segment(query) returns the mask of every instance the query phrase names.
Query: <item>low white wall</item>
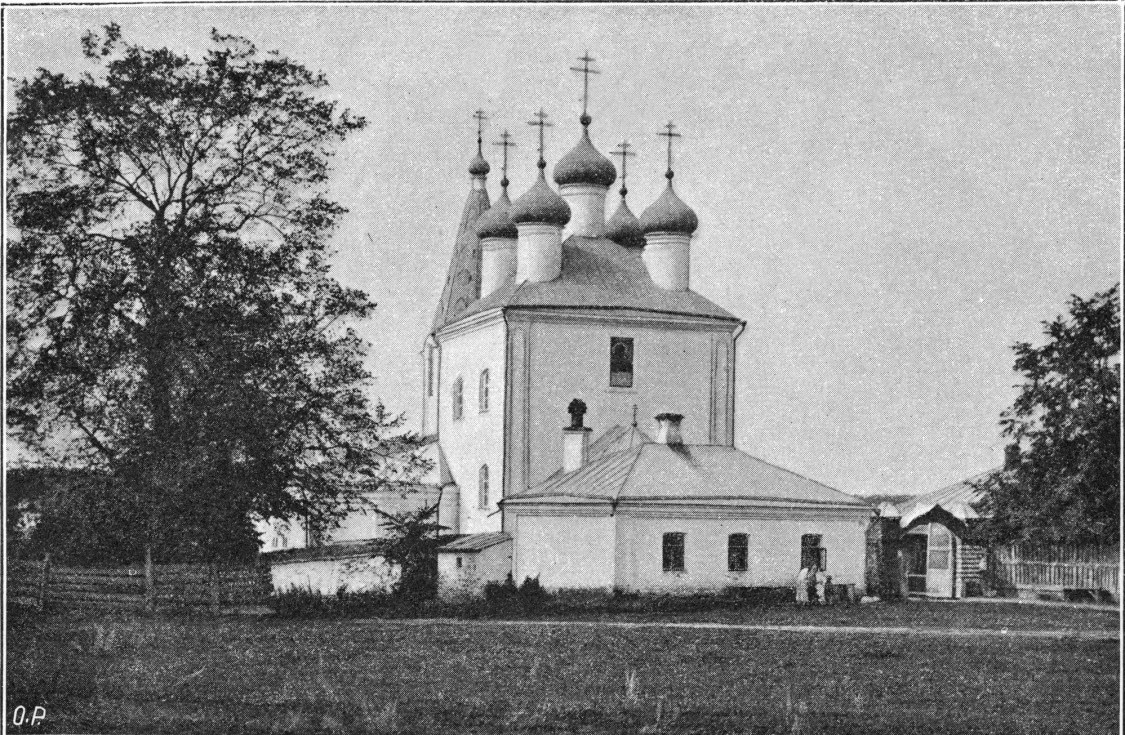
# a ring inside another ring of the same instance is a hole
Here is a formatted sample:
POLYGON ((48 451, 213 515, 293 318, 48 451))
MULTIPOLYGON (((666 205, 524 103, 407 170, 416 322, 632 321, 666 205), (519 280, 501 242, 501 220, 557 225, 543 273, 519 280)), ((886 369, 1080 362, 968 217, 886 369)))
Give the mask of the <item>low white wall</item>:
POLYGON ((380 556, 368 556, 339 559, 323 559, 271 563, 271 576, 274 591, 307 590, 324 595, 334 595, 342 588, 347 592, 390 591, 399 578, 399 569, 380 556))
POLYGON ((440 597, 476 596, 482 594, 485 585, 489 582, 504 582, 512 568, 512 542, 508 541, 476 552, 442 552, 438 554, 438 593, 440 597))
POLYGON ((836 584, 854 584, 861 592, 864 585, 865 523, 858 520, 811 520, 672 518, 630 517, 618 515, 615 586, 625 590, 647 592, 717 591, 727 587, 772 587, 793 586, 800 567, 802 534, 821 534, 821 547, 827 549, 828 573, 836 584), (664 572, 662 565, 663 533, 678 532, 685 534, 684 572, 664 572), (728 572, 728 535, 743 532, 748 535, 748 569, 744 572, 728 572))
POLYGON ((548 589, 573 588, 596 589, 612 589, 614 582, 614 543, 615 535, 614 518, 608 516, 558 516, 522 515, 518 518, 513 559, 513 578, 517 585, 529 577, 538 577, 541 585, 548 589))

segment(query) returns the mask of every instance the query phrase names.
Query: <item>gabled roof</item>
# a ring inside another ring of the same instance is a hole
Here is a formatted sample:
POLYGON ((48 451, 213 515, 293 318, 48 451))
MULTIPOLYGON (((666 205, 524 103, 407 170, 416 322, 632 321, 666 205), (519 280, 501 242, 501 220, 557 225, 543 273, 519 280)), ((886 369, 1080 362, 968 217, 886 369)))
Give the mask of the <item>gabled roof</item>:
POLYGON ((899 523, 902 528, 906 528, 922 516, 939 507, 960 520, 965 521, 981 517, 973 506, 983 499, 984 493, 975 486, 1003 469, 996 468, 932 492, 918 496, 900 505, 902 511, 899 523))
POLYGON ((716 319, 737 323, 741 320, 694 291, 673 291, 660 288, 651 279, 637 249, 627 248, 607 239, 571 236, 564 242, 560 277, 548 282, 507 282, 492 293, 471 304, 463 311, 457 314, 456 319, 495 308, 550 308, 627 309, 716 319))
POLYGON ((651 443, 652 439, 635 426, 626 427, 615 425, 607 430, 597 439, 589 445, 587 452, 587 463, 593 462, 611 453, 634 448, 644 443, 651 443))
POLYGON ((858 509, 870 507, 861 500, 799 475, 775 466, 732 447, 713 445, 670 445, 645 443, 631 449, 610 453, 570 473, 551 478, 528 490, 505 498, 505 504, 517 504, 565 498, 621 502, 639 501, 662 502, 686 501, 745 504, 749 501, 853 506, 858 509))
POLYGON ((436 331, 446 324, 458 318, 463 311, 478 298, 481 266, 480 243, 475 231, 477 219, 489 208, 489 198, 486 188, 470 190, 457 232, 454 250, 441 298, 435 314, 432 331, 436 331))

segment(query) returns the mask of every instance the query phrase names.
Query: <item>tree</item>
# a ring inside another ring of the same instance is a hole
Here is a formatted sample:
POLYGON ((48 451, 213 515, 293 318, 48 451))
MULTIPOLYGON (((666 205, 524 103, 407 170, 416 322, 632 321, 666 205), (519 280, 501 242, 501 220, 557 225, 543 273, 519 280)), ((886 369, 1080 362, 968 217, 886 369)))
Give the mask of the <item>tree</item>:
POLYGON ((323 196, 334 146, 366 123, 324 96, 325 77, 273 52, 262 54, 247 40, 212 32, 213 47, 199 61, 170 51, 124 44, 116 24, 82 37, 83 52, 95 70, 76 80, 45 70, 19 84, 8 128, 8 209, 16 234, 7 247, 9 425, 24 441, 66 465, 96 469, 114 478, 133 532, 165 558, 238 557, 256 546, 251 517, 300 517, 315 529, 326 530, 360 502, 361 492, 410 476, 417 469, 415 436, 400 433, 402 418, 370 406, 364 390, 371 379, 362 366, 364 344, 349 324, 371 314, 375 306, 362 291, 344 288, 330 276, 327 241, 344 210, 323 196))
POLYGON ((1024 540, 1083 543, 1115 543, 1119 542, 1120 382, 1121 321, 1118 285, 1089 299, 1071 296, 1069 314, 1044 323, 1045 344, 1039 348, 1022 342, 1013 346, 1017 357, 1013 368, 1025 377, 1017 399, 1001 418, 1003 433, 1011 442, 1009 452, 1018 452, 1018 461, 989 477, 981 486, 986 492, 982 507, 988 519, 983 527, 988 536, 997 541, 1024 540))

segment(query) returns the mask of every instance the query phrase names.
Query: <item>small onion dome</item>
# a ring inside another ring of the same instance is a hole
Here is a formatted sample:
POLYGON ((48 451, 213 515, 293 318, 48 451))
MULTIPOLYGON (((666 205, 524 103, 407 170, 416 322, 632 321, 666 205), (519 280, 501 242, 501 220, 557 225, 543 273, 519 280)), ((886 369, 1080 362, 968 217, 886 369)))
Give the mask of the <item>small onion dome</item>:
POLYGON ((691 235, 698 226, 698 219, 693 210, 678 197, 669 183, 662 195, 641 214, 639 222, 642 232, 646 235, 658 232, 666 232, 691 235))
POLYGON ((469 168, 469 173, 474 176, 484 176, 488 174, 490 170, 490 166, 479 151, 471 162, 469 168))
POLYGON ((510 218, 514 224, 537 223, 552 224, 562 228, 570 221, 570 207, 562 197, 549 187, 543 176, 541 168, 539 178, 533 186, 513 203, 510 210, 510 218))
POLYGON ((608 239, 626 247, 640 247, 644 245, 644 237, 639 222, 623 198, 621 203, 610 219, 606 222, 604 236, 608 239))
POLYGON ((592 184, 610 187, 618 177, 614 164, 597 151, 592 144, 586 129, 584 128, 582 138, 576 146, 559 160, 554 169, 553 177, 557 185, 578 184, 592 184))
POLYGON ((500 238, 515 239, 519 235, 510 215, 511 203, 505 190, 486 212, 481 215, 476 224, 476 233, 479 238, 500 238))

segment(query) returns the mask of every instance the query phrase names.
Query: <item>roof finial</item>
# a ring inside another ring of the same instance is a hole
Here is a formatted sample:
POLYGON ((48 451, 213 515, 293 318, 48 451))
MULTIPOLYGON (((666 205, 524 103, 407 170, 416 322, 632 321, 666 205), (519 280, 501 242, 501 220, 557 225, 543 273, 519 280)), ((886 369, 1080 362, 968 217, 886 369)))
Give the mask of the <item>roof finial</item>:
POLYGON ((478 154, 483 155, 482 149, 483 127, 484 121, 488 119, 487 115, 482 109, 478 109, 473 114, 473 118, 477 120, 478 126, 478 154))
POLYGON ((540 169, 540 175, 542 178, 546 164, 544 156, 544 128, 553 125, 545 120, 549 116, 541 109, 532 115, 538 119, 530 121, 526 124, 539 127, 539 158, 536 166, 540 169))
POLYGON ((626 167, 627 157, 635 157, 636 153, 629 150, 631 145, 628 141, 624 141, 618 144, 617 149, 610 154, 621 157, 621 185, 620 194, 624 200, 628 192, 626 185, 626 167))
POLYGON ((500 135, 501 140, 492 144, 503 147, 503 157, 501 186, 506 189, 509 183, 507 176, 508 148, 516 146, 515 142, 511 142, 511 137, 506 128, 500 135))
POLYGON ((588 83, 590 74, 598 74, 601 72, 590 68, 590 64, 596 59, 590 57, 587 50, 583 57, 579 57, 579 61, 583 63, 583 67, 570 67, 570 69, 583 74, 583 96, 582 100, 583 104, 582 113, 580 117, 580 121, 584 128, 589 126, 591 119, 587 112, 588 106, 588 94, 589 90, 588 83))
POLYGON ((665 126, 666 132, 658 132, 657 135, 668 138, 667 151, 667 170, 665 176, 670 183, 674 175, 672 168, 672 139, 682 137, 680 133, 674 132, 675 126, 670 120, 665 126))

